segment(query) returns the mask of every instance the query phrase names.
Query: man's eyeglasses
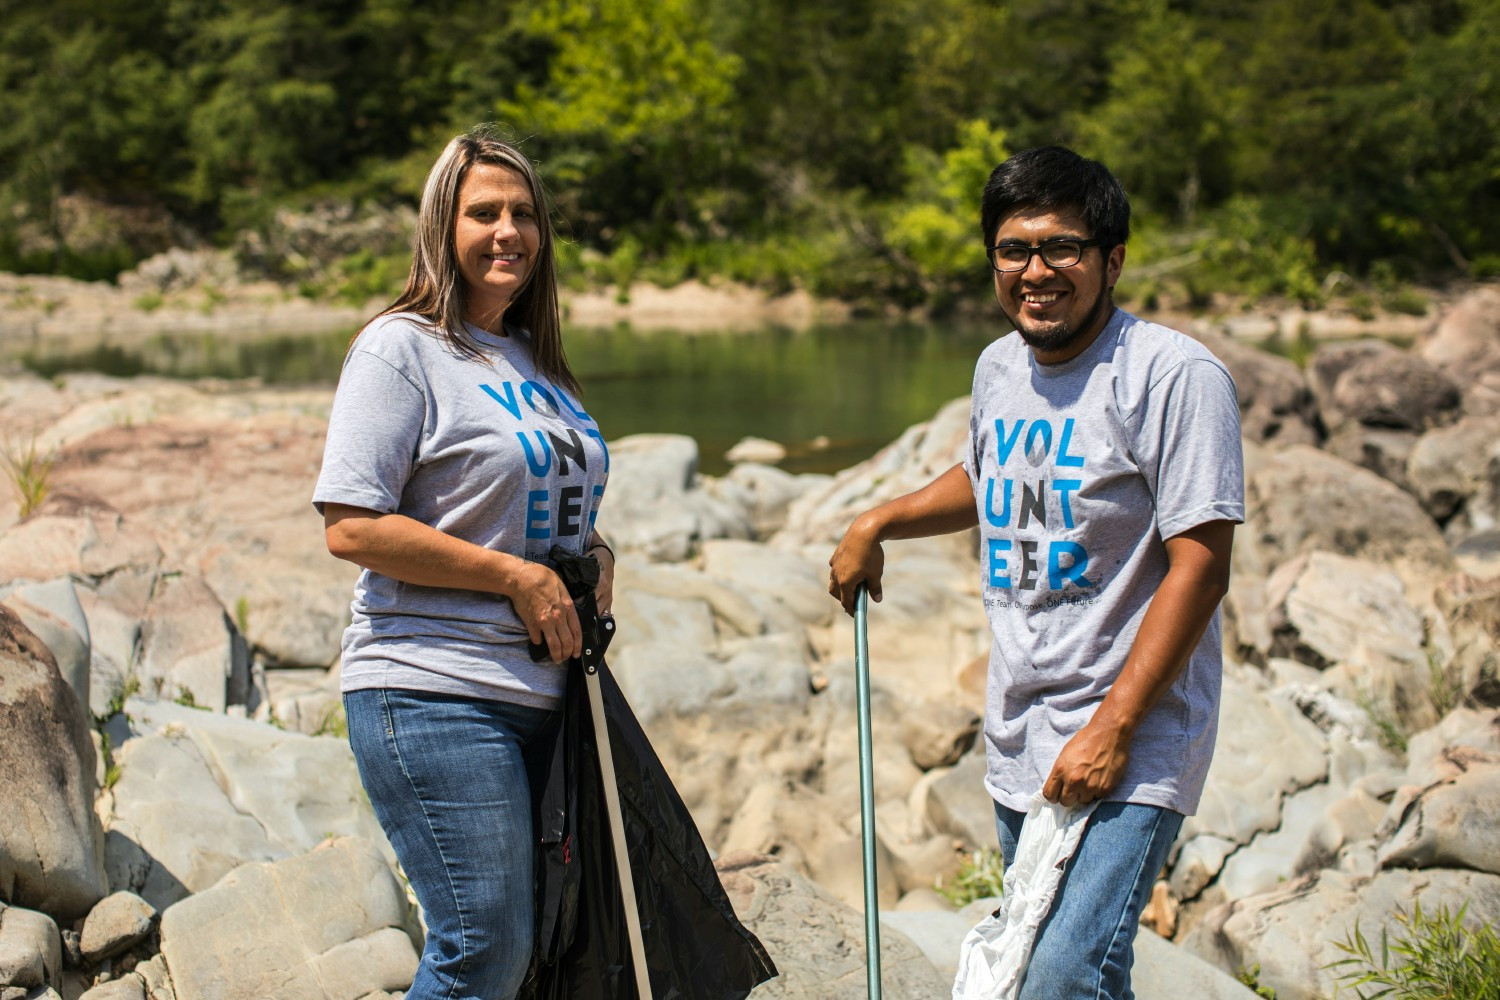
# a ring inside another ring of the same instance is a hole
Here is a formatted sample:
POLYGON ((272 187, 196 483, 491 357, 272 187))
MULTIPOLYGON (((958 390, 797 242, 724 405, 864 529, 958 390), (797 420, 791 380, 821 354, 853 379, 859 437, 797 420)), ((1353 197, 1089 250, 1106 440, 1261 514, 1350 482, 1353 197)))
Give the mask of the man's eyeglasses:
POLYGON ((1104 240, 1053 239, 1034 245, 1015 243, 1003 243, 986 249, 992 268, 1000 272, 1017 272, 1027 268, 1033 255, 1040 255, 1049 268, 1061 268, 1077 265, 1085 249, 1103 245, 1104 240))

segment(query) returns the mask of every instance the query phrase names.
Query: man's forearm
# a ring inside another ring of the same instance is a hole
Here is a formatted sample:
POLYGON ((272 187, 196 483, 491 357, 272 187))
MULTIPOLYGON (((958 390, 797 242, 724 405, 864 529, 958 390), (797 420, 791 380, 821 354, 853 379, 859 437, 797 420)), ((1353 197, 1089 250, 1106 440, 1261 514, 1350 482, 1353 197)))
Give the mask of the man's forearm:
MULTIPOLYGON (((1196 558, 1189 558, 1180 551, 1149 605, 1121 672, 1093 717, 1096 724, 1114 727, 1132 736, 1146 715, 1157 704, 1182 671, 1227 590, 1227 572, 1206 549, 1196 558)), ((1184 539, 1178 549, 1195 543, 1184 539)), ((1232 525, 1225 525, 1225 533, 1232 532, 1232 525)), ((1222 560, 1227 564, 1227 550, 1222 560)))
POLYGON ((1133 738, 1142 721, 1177 679, 1203 634, 1227 588, 1233 523, 1220 521, 1205 524, 1166 541, 1169 569, 1148 607, 1122 670, 1089 722, 1064 745, 1042 789, 1044 797, 1069 807, 1106 796, 1123 778, 1130 757, 1133 738))
POLYGON ((971 483, 962 465, 958 463, 921 490, 905 495, 862 514, 851 526, 850 531, 865 534, 874 542, 925 537, 964 530, 977 525, 978 519, 971 483))

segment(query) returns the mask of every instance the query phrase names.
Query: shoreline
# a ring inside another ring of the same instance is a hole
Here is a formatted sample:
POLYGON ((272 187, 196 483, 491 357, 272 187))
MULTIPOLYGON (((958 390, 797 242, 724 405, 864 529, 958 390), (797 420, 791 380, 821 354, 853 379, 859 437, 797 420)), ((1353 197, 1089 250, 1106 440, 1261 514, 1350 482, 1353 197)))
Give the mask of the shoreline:
MULTIPOLYGON (((289 287, 265 281, 232 285, 224 289, 206 283, 164 292, 141 287, 141 281, 87 282, 59 276, 0 273, 0 358, 13 359, 27 353, 55 354, 106 346, 129 349, 161 336, 209 336, 233 339, 321 334, 359 327, 382 307, 385 300, 373 299, 361 305, 302 297, 289 287)), ((867 318, 914 322, 985 323, 995 320, 988 310, 969 308, 935 319, 928 314, 891 310, 871 318, 844 301, 818 299, 802 289, 776 296, 746 285, 689 280, 668 289, 638 281, 623 294, 613 286, 582 291, 558 289, 564 324, 588 328, 630 327, 641 332, 657 330, 684 333, 744 333, 775 327, 797 330, 867 318)), ((1309 311, 1293 304, 1270 301, 1249 305, 1226 301, 1196 313, 1167 306, 1148 310, 1133 302, 1122 302, 1126 309, 1186 331, 1207 327, 1240 341, 1257 343, 1274 337, 1328 340, 1375 336, 1387 339, 1415 338, 1434 324, 1444 305, 1460 292, 1429 290, 1426 314, 1375 312, 1364 319, 1334 305, 1309 311)))

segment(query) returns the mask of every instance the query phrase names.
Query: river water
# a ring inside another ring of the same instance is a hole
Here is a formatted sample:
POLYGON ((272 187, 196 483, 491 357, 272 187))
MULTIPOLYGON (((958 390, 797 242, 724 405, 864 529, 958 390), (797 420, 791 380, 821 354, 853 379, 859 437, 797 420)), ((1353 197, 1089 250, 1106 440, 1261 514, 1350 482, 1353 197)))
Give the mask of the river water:
MULTIPOLYGON (((618 328, 568 330, 564 335, 567 354, 584 387, 583 402, 609 438, 644 432, 686 433, 699 441, 701 469, 713 475, 727 470, 723 453, 744 436, 766 437, 784 444, 790 452, 782 467, 793 472, 834 472, 868 457, 910 425, 928 418, 946 401, 969 392, 975 359, 1002 327, 860 322, 793 331, 774 327, 757 332, 685 333, 618 328)), ((258 378, 270 385, 334 384, 352 331, 339 333, 247 339, 206 336, 162 336, 130 349, 108 346, 73 353, 22 359, 29 368, 46 376, 81 370, 124 376, 151 374, 185 378, 258 378)))

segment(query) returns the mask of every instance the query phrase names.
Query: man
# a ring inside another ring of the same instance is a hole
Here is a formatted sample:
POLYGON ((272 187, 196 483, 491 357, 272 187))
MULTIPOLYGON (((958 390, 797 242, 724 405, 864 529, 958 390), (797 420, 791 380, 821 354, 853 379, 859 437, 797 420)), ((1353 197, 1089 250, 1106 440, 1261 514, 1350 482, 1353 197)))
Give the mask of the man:
POLYGON ((984 350, 976 369, 966 459, 922 489, 864 513, 853 522, 831 559, 831 592, 850 612, 860 583, 880 600, 884 541, 980 527, 983 598, 993 635, 986 710, 987 788, 994 799, 1002 854, 1011 863, 1029 802, 1037 793, 1066 807, 1100 800, 1036 939, 1020 996, 1024 998, 1128 998, 1132 944, 1140 914, 1185 815, 1196 811, 1216 736, 1221 667, 1218 605, 1227 588, 1233 525, 1243 520, 1242 460, 1235 390, 1227 370, 1208 350, 1186 336, 1115 309, 1111 295, 1125 260, 1130 208, 1122 187, 1105 167, 1058 146, 1021 151, 994 169, 983 193, 981 223, 998 302, 1015 329, 984 350))

